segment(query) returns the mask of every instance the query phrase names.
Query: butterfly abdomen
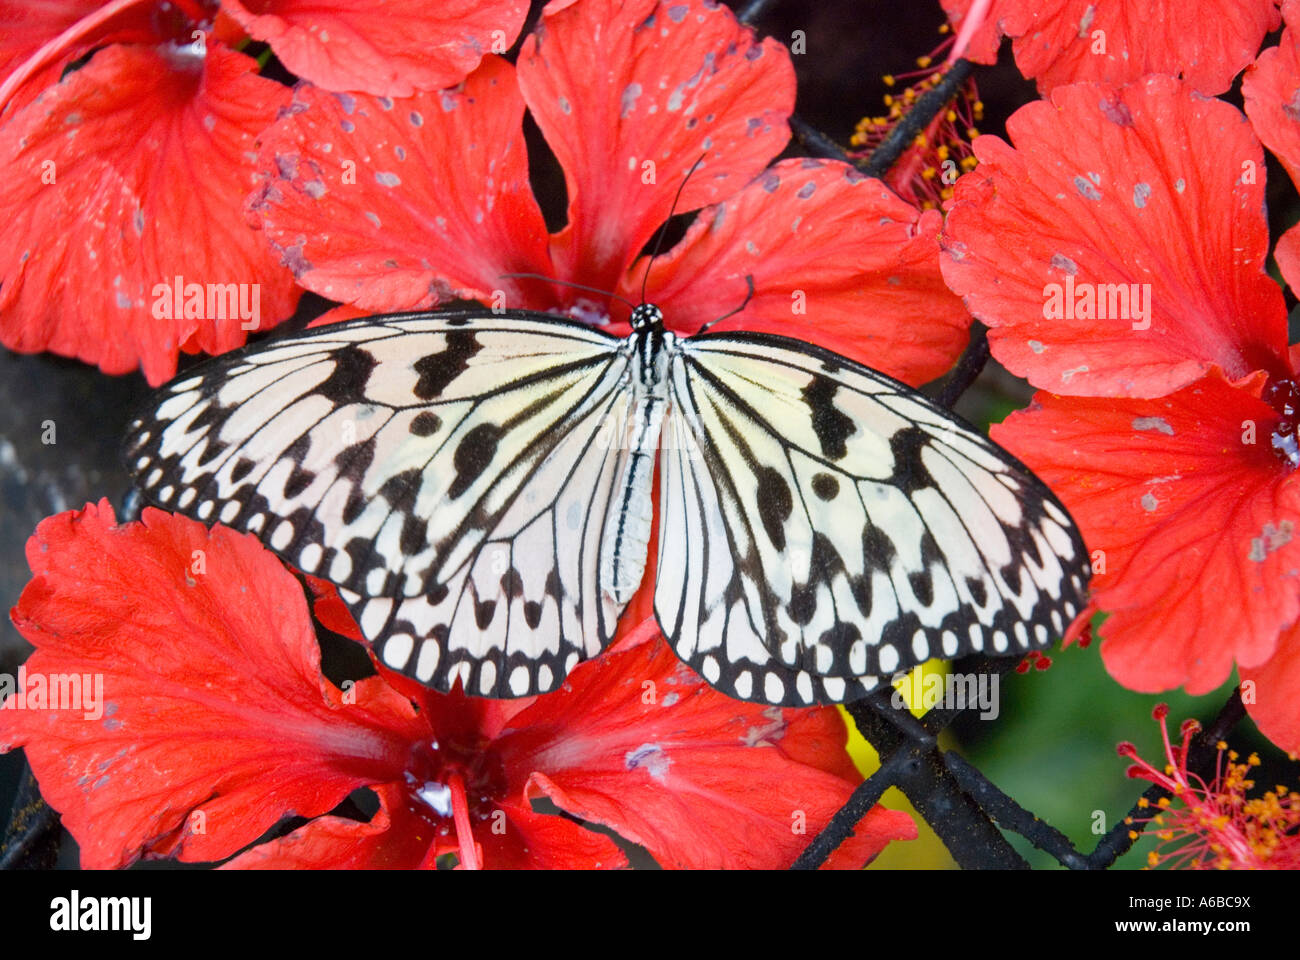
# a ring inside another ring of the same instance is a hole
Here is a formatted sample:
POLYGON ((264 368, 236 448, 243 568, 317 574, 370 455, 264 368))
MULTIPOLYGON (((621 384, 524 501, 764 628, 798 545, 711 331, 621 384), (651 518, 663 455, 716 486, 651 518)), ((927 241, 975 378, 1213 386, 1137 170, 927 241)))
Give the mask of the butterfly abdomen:
POLYGON ((623 459, 615 496, 611 499, 601 559, 600 586, 603 592, 619 604, 628 602, 638 589, 644 575, 653 516, 653 475, 659 448, 659 438, 667 404, 663 383, 666 367, 665 334, 661 329, 639 334, 638 367, 634 374, 638 396, 625 430, 614 430, 613 436, 626 443, 627 453, 623 459))

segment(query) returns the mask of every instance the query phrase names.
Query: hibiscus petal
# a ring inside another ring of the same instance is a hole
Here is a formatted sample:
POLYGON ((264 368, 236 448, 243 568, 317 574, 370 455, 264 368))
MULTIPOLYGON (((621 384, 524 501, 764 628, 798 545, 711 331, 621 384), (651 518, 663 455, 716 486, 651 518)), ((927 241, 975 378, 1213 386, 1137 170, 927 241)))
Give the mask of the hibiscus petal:
MULTIPOLYGON (((937 210, 923 213, 900 199, 878 180, 868 179, 846 164, 817 160, 786 160, 775 165, 734 197, 702 212, 677 248, 655 262, 647 286, 649 298, 664 309, 669 325, 685 334, 741 306, 747 295, 746 275, 753 278, 755 294, 743 311, 709 329, 761 330, 815 342, 915 385, 932 380, 950 368, 967 341, 970 315, 943 283, 936 240, 942 218, 937 210)), ((621 292, 639 298, 641 264, 636 265, 621 292)))
POLYGON ((301 589, 281 564, 252 537, 146 508, 141 521, 117 527, 108 501, 43 520, 27 545, 33 575, 12 614, 18 629, 37 649, 25 665, 27 678, 86 673, 102 679, 101 710, 0 709, 0 746, 23 746, 42 791, 80 845, 84 868, 122 867, 142 856, 178 856, 184 860, 218 860, 238 851, 283 817, 325 814, 357 786, 400 779, 411 743, 429 730, 407 701, 377 678, 362 680, 344 695, 321 676, 317 646, 301 589))
POLYGON ((96 364, 107 373, 125 373, 140 365, 151 384, 161 383, 174 373, 179 349, 220 353, 243 344, 249 329, 265 329, 291 313, 298 294, 287 271, 281 269, 240 213, 238 205, 255 181, 248 157, 255 137, 289 98, 285 88, 255 75, 256 61, 213 44, 203 59, 164 48, 110 46, 24 109, 0 130, 0 151, 9 173, 0 184, 0 214, 6 223, 7 241, 0 256, 0 341, 21 352, 48 350, 96 364), (195 316, 178 316, 171 287, 178 276, 184 284, 210 285, 195 316), (250 313, 249 327, 211 287, 244 283, 238 294, 250 313))
POLYGON ((1279 159, 1295 184, 1300 185, 1300 3, 1290 2, 1283 8, 1288 15, 1288 28, 1283 32, 1279 45, 1264 50, 1243 79, 1242 91, 1246 112, 1259 138, 1279 159))
POLYGON ((1241 681, 1254 683, 1253 699, 1247 702, 1247 711, 1262 733, 1280 748, 1293 755, 1300 753, 1300 678, 1300 623, 1283 632, 1275 655, 1261 666, 1239 669, 1241 681))
POLYGON ((962 57, 975 63, 995 65, 1003 34, 999 28, 998 19, 1002 5, 995 0, 941 0, 940 5, 948 17, 954 32, 959 40, 965 32, 969 31, 969 37, 965 38, 966 47, 959 53, 962 57), (979 22, 973 26, 968 25, 967 19, 972 16, 980 16, 979 22), (984 9, 977 10, 977 5, 984 9))
MULTIPOLYGON (((712 689, 676 658, 656 630, 635 631, 597 659, 578 665, 561 691, 537 699, 530 708, 518 714, 495 743, 513 783, 529 792, 541 792, 573 815, 607 825, 626 838, 643 845, 664 867, 773 868, 788 866, 852 793, 858 778, 850 777, 844 723, 834 709, 785 710, 731 700, 712 689)), ((912 839, 917 831, 909 817, 876 807, 861 823, 856 836, 843 845, 839 863, 860 867, 893 839, 912 839)))
MULTIPOLYGON (((1183 76, 1200 92, 1213 96, 1229 89, 1235 76, 1252 60, 1266 34, 1277 27, 1278 18, 1274 0, 1220 0, 1210 3, 1188 3, 1184 0, 994 0, 969 56, 981 63, 996 62, 996 26, 1001 34, 1015 38, 1013 48, 1017 65, 1025 77, 1036 78, 1041 94, 1063 84, 1081 81, 1128 82, 1152 73, 1183 76)), ((955 25, 969 12, 975 0, 940 0, 955 25)))
POLYGON ((624 271, 668 215, 677 188, 696 160, 704 161, 683 189, 676 209, 682 213, 722 199, 753 179, 783 147, 789 138, 787 119, 794 106, 795 78, 787 50, 771 37, 758 43, 725 6, 695 1, 669 5, 650 0, 588 0, 549 14, 525 42, 519 60, 519 82, 529 108, 564 169, 569 199, 568 226, 554 238, 552 251, 559 275, 605 290, 614 289, 624 271))
POLYGON ((21 1, 0 3, 0 79, 4 78, 15 68, 48 42, 85 17, 103 6, 102 0, 57 0, 53 3, 33 4, 21 1))
MULTIPOLYGON (((1274 249, 1274 257, 1280 272, 1288 285, 1293 291, 1300 290, 1300 226, 1287 230, 1278 240, 1274 249)), ((1299 369, 1300 357, 1295 356, 1295 345, 1290 350, 1292 369, 1299 369)))
POLYGON ((560 816, 535 812, 525 802, 502 805, 498 808, 507 815, 500 832, 493 830, 491 817, 475 836, 483 848, 483 862, 486 869, 620 869, 629 865, 626 856, 609 837, 596 833, 560 816))
POLYGON ((335 816, 319 817, 285 836, 254 847, 222 865, 222 869, 415 869, 425 862, 431 846, 435 844, 449 852, 454 848, 449 831, 442 837, 404 790, 391 784, 376 788, 381 807, 368 823, 335 816))
POLYGON ((1007 124, 1014 147, 991 135, 975 141, 980 167, 959 180, 943 235, 943 275, 974 315, 991 326, 990 341, 995 356, 1013 372, 1046 389, 1065 394, 1160 396, 1198 379, 1214 363, 1236 379, 1260 368, 1286 375, 1286 314, 1281 291, 1265 270, 1268 245, 1262 151, 1239 112, 1166 76, 1118 89, 1088 83, 1055 89, 1050 100, 1026 105, 1007 124), (1083 296, 1105 301, 1107 319, 1077 318, 1083 296))
POLYGON ((1217 374, 1158 400, 1068 399, 1040 392, 1032 407, 991 428, 993 438, 1028 464, 1060 496, 1079 525, 1094 556, 1093 601, 1110 615, 1101 628, 1103 660, 1113 676, 1130 689, 1152 692, 1182 685, 1192 694, 1206 693, 1225 681, 1235 659, 1241 666, 1257 666, 1274 654, 1279 632, 1300 616, 1300 592, 1296 588, 1300 559, 1300 493, 1269 443, 1278 415, 1258 398, 1263 375, 1234 386, 1217 374))
POLYGON ((430 3, 426 0, 387 0, 379 11, 367 4, 334 4, 325 9, 317 0, 262 0, 256 3, 223 0, 222 9, 238 21, 253 38, 267 42, 284 65, 293 73, 325 89, 404 97, 420 90, 428 91, 453 86, 475 69, 485 52, 505 53, 517 37, 529 6, 522 0, 458 0, 430 3))
POLYGON ((550 272, 545 225, 530 189, 522 125, 523 105, 509 63, 490 56, 461 88, 396 100, 330 93, 305 84, 295 90, 293 105, 264 137, 260 161, 269 177, 261 190, 249 199, 249 210, 261 220, 264 232, 303 285, 327 297, 375 312, 425 308, 455 297, 478 298, 516 307, 551 296, 534 281, 505 280, 502 273, 550 272))
POLYGON ((174 8, 164 10, 138 5, 107 5, 101 0, 43 0, 39 3, 8 0, 0 3, 0 80, 4 81, 2 89, 12 90, 12 95, 0 94, 0 111, 29 103, 45 87, 58 82, 64 68, 93 49, 113 43, 148 43, 166 39, 190 42, 189 21, 174 8))

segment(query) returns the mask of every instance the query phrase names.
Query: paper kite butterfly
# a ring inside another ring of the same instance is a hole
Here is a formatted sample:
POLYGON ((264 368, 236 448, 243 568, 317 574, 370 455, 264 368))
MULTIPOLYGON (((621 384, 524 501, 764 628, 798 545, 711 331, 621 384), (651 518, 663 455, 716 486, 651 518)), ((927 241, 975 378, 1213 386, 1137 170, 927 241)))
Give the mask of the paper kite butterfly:
POLYGON ((428 686, 491 697, 518 697, 554 690, 577 663, 600 653, 645 574, 654 508, 652 490, 657 461, 660 490, 654 614, 676 654, 717 689, 741 699, 788 706, 853 700, 922 660, 976 653, 1016 656, 1048 646, 1083 608, 1089 564, 1081 538, 1063 507, 1021 463, 917 391, 827 350, 775 335, 735 332, 678 337, 665 329, 658 307, 641 304, 625 339, 546 313, 476 309, 370 317, 324 326, 211 359, 168 384, 130 430, 126 454, 148 497, 168 509, 254 533, 291 565, 334 582, 382 662, 428 686))

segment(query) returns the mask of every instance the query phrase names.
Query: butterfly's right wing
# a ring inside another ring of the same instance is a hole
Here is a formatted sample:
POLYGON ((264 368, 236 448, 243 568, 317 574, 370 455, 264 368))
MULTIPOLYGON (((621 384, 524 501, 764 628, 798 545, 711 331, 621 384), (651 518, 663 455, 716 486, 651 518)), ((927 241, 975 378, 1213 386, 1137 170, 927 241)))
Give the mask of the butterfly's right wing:
POLYGON ((209 360, 164 388, 150 411, 132 425, 127 455, 149 498, 168 508, 254 533, 291 564, 335 583, 383 663, 444 692, 459 678, 469 693, 499 697, 523 696, 553 690, 578 661, 597 654, 613 634, 621 607, 599 591, 597 566, 608 504, 626 449, 619 441, 630 401, 623 383, 629 360, 619 340, 583 326, 523 312, 371 316, 320 328, 209 360))
POLYGON ((1024 466, 975 430, 904 384, 810 344, 762 333, 707 334, 682 341, 671 366, 661 469, 660 557, 655 612, 677 654, 716 687, 744 699, 783 705, 838 702, 859 698, 883 681, 934 656, 953 658, 979 652, 1016 657, 1049 646, 1085 607, 1090 564, 1082 538, 1059 501, 1024 466))

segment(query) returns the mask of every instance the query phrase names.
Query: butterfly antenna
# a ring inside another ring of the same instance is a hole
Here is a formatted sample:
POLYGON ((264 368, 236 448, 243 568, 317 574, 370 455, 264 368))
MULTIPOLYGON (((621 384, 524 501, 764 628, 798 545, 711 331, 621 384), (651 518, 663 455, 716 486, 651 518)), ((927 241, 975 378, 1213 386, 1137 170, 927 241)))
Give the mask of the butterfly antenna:
POLYGON ((706 332, 711 326, 736 314, 744 310, 754 296, 755 290, 752 275, 747 274, 745 278, 747 286, 747 293, 743 302, 736 308, 704 324, 697 332, 697 334, 706 332))
POLYGON ((591 292, 622 301, 631 308, 636 307, 630 300, 612 292, 574 282, 557 279, 534 273, 508 273, 498 275, 498 279, 515 278, 534 279, 591 292))
POLYGON ((707 150, 695 162, 687 172, 678 188, 668 215, 658 232, 655 244, 645 270, 641 293, 641 303, 643 304, 647 301, 645 296, 649 273, 654 261, 660 253, 661 246, 667 229, 683 191, 692 174, 700 167, 707 155, 707 150))

